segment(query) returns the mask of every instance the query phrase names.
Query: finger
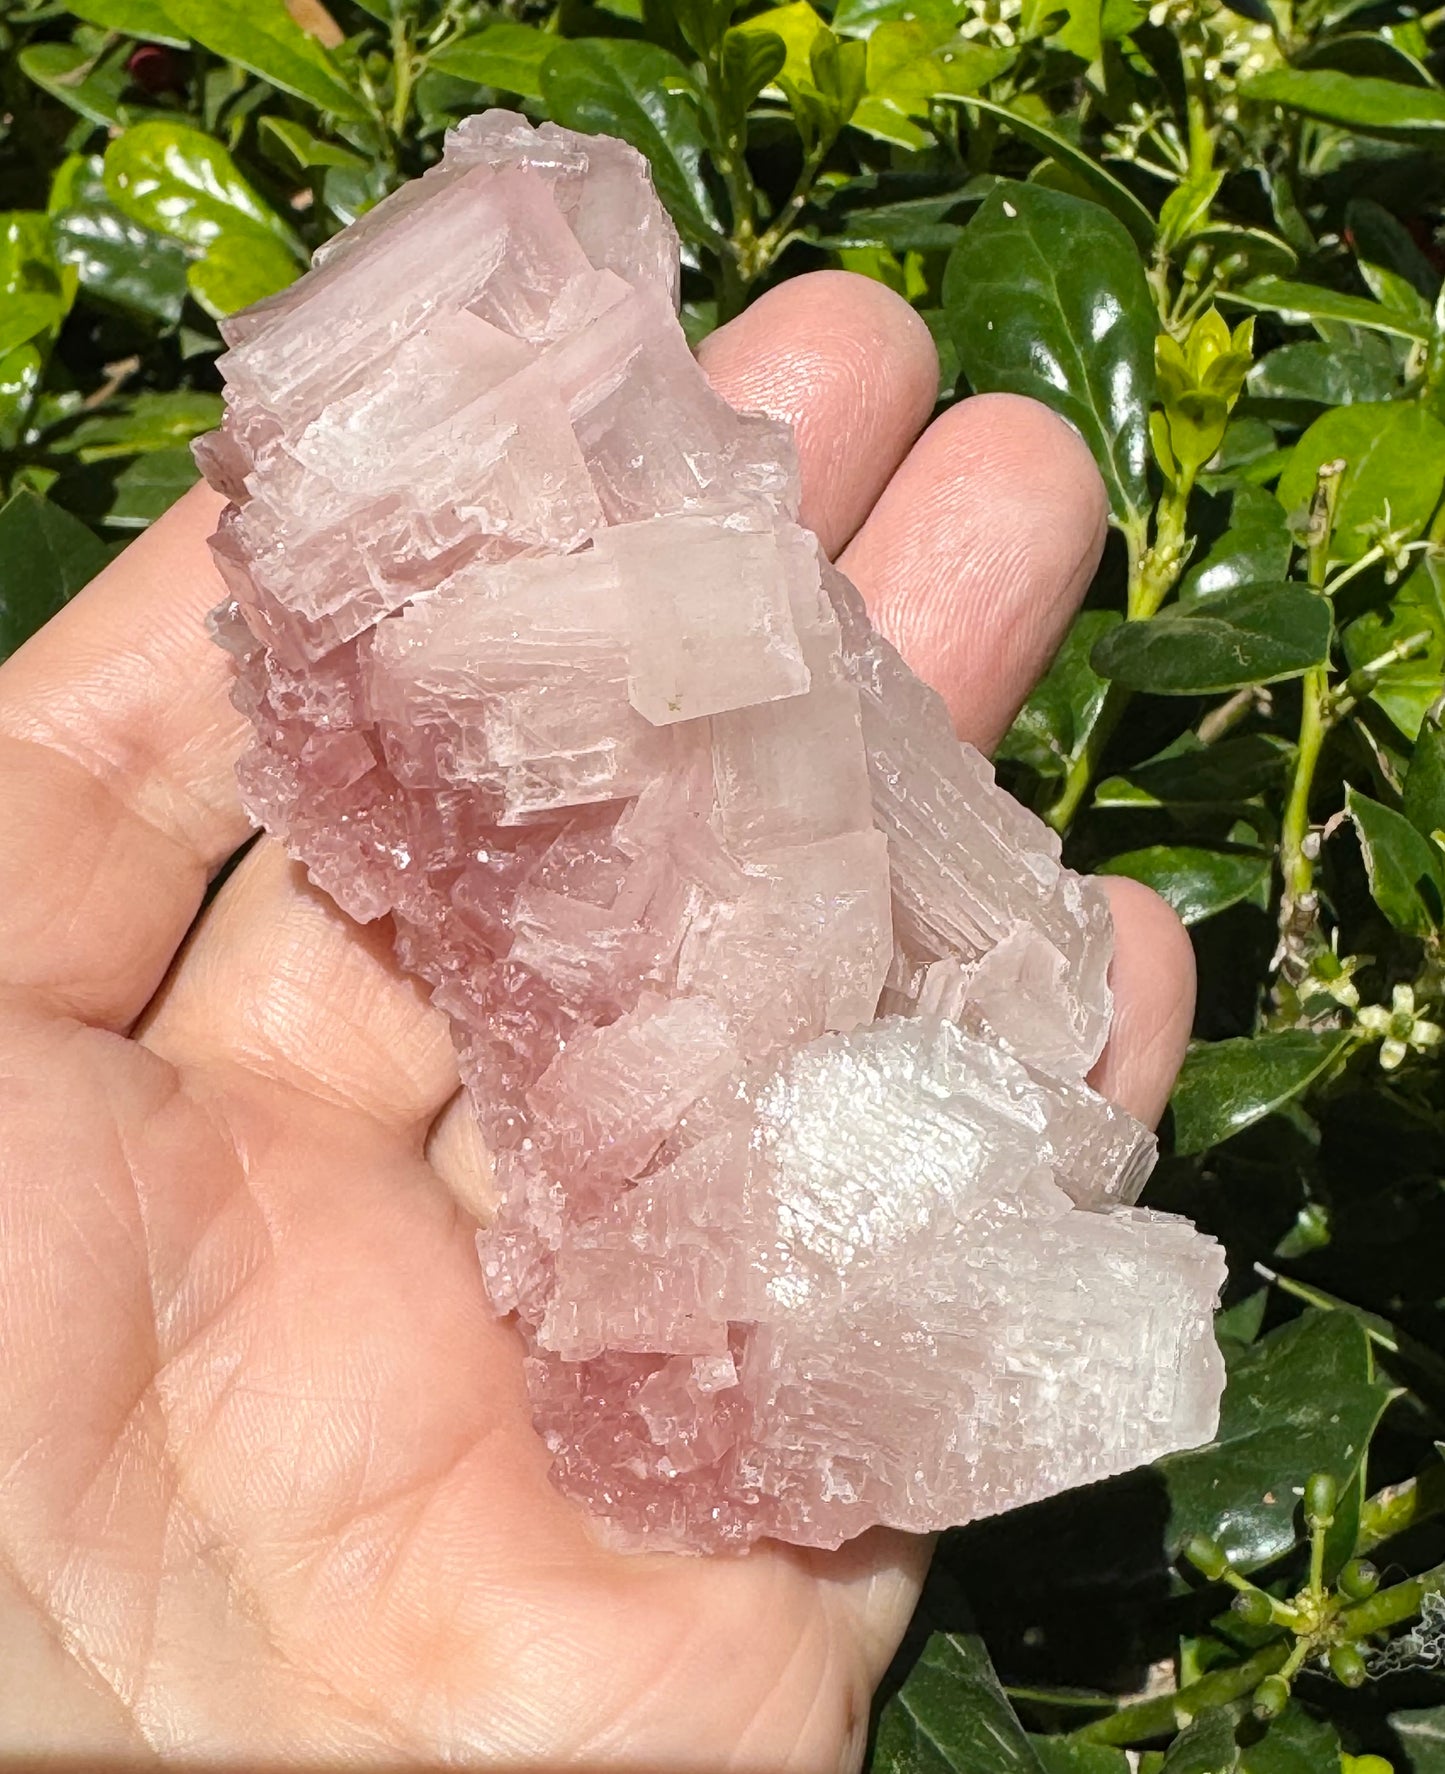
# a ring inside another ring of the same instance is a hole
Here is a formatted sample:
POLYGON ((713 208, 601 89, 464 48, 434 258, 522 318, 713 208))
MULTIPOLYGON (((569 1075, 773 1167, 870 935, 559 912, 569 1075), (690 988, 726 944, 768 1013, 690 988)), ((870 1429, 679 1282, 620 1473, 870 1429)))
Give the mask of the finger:
POLYGON ((272 841, 263 839, 226 881, 137 1034, 144 1044, 176 1065, 222 1069, 232 1064, 402 1129, 423 1129, 457 1085, 457 1067, 445 1019, 430 1003, 419 981, 403 976, 392 955, 390 921, 360 927, 347 918, 272 841))
POLYGON ((742 315, 704 340, 698 358, 714 387, 736 408, 766 412, 793 425, 802 468, 802 523, 814 530, 831 558, 860 525, 928 418, 937 397, 938 357, 926 325, 909 305, 883 285, 852 273, 826 270, 792 279, 760 297, 742 315))
POLYGON ((1151 888, 1125 877, 1105 877, 1100 880, 1109 897, 1115 921, 1116 947, 1110 974, 1116 1013, 1107 1044, 1089 1079, 1095 1088, 1147 1125, 1154 1126, 1162 1115, 1189 1041, 1195 1003, 1195 968, 1192 944, 1176 913, 1151 888))
MULTIPOLYGON (((335 1100, 342 1095, 384 1120, 410 1123, 426 1105, 436 1112, 456 1086, 456 1065, 413 1021, 416 989, 394 968, 371 973, 365 993, 350 990, 347 921, 322 918, 300 876, 249 862, 197 930, 145 1038, 177 1063, 212 1064, 231 1059, 250 1068, 280 1067, 294 1084, 311 1065, 316 1093, 335 1100), (428 1050, 397 1064, 401 1028, 428 1050), (279 988, 266 970, 279 969, 279 988)), ((768 296, 710 340, 704 366, 722 394, 737 404, 787 415, 797 427, 805 512, 838 540, 857 526, 932 410, 938 369, 930 335, 908 306, 882 286, 856 276, 828 273, 800 279, 768 296)), ((464 1203, 485 1206, 476 1159, 453 1138, 435 1143, 438 1159, 456 1174, 464 1203)))
POLYGON ((128 1026, 152 994, 199 905, 209 876, 248 834, 233 778, 244 724, 228 703, 229 664, 204 631, 204 615, 226 595, 204 544, 223 502, 200 486, 187 495, 0 669, 0 921, 0 977, 65 1012, 110 1027, 128 1026))
POLYGON ((991 750, 1057 648, 1097 566, 1104 542, 1108 503, 1089 449, 1073 429, 1038 403, 1011 395, 986 395, 963 401, 934 422, 909 454, 839 563, 863 593, 876 624, 946 700, 960 735, 991 750))

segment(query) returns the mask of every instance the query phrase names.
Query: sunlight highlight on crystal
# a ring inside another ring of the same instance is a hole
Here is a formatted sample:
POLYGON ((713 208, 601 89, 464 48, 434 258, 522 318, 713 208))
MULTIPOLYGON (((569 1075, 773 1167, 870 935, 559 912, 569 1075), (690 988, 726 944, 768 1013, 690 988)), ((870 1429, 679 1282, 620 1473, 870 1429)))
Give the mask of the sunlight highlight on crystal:
POLYGON ((677 324, 678 245, 639 156, 622 144, 491 111, 454 130, 442 163, 335 239, 297 285, 225 323, 226 424, 196 447, 205 475, 231 499, 212 545, 232 595, 214 625, 237 662, 236 700, 256 729, 239 771, 246 805, 354 919, 392 918, 399 957, 448 1013, 501 1196, 478 1247, 495 1310, 516 1316, 536 1421, 560 1484, 625 1545, 740 1550, 761 1536, 831 1547, 879 1522, 920 1531, 961 1523, 1210 1439, 1223 1377, 1210 1326, 1223 1255, 1184 1221, 1133 1206, 1153 1159, 1153 1137, 1083 1082, 1109 1032, 1112 929, 1103 893, 1062 866, 1056 837, 1002 791, 798 522, 798 462, 786 427, 730 408, 708 389, 677 324))

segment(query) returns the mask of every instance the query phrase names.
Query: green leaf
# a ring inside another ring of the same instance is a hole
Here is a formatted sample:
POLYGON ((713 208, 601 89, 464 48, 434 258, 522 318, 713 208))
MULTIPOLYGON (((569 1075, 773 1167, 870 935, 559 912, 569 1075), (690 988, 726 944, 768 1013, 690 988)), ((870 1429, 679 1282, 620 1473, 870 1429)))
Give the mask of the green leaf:
POLYGON ((1398 1712, 1389 1715, 1389 1722, 1409 1758, 1408 1767, 1411 1774, 1445 1774, 1445 1705, 1433 1708, 1398 1712))
POLYGON ((1061 132, 1004 105, 974 96, 967 101, 971 107, 1001 119, 1021 140, 1056 161, 1083 183, 1091 197, 1124 224, 1142 252, 1152 251, 1157 227, 1150 211, 1131 191, 1061 132))
POLYGON ((1255 400, 1274 400, 1328 406, 1387 401, 1399 390, 1399 375, 1384 346, 1379 355, 1363 349, 1333 346, 1320 342, 1298 342, 1277 348, 1258 361, 1248 375, 1247 392, 1255 400))
POLYGON ((1240 1764, 1241 1774, 1333 1774, 1340 1768, 1341 1745, 1338 1732, 1328 1721, 1315 1718, 1296 1702, 1291 1702, 1284 1712, 1270 1724, 1264 1735, 1243 1751, 1240 1764))
POLYGON ((866 37, 883 22, 915 19, 956 30, 968 15, 960 0, 839 0, 832 17, 833 28, 842 34, 866 37))
POLYGON ((42 381, 45 361, 36 345, 28 342, 0 358, 0 449, 13 448, 18 441, 42 381))
POLYGON ((1030 695, 998 750, 1000 756, 1024 763, 1045 778, 1062 777, 1079 756, 1102 711, 1109 685, 1090 666, 1090 653, 1100 638, 1120 622, 1118 612, 1088 609, 1077 615, 1051 666, 1030 695))
POLYGON ((32 340, 56 333, 70 307, 76 281, 74 274, 63 271, 54 254, 48 216, 42 211, 0 211, 0 358, 32 340))
POLYGON ((1233 1774, 1239 1764, 1233 1717, 1224 1707, 1210 1707, 1200 1713, 1177 1737, 1165 1757, 1159 1774, 1233 1774))
POLYGON ((1262 311, 1275 312, 1292 323, 1333 322, 1362 327, 1414 342, 1427 343, 1431 329, 1414 312, 1400 312, 1364 298, 1347 295, 1320 286, 1289 281, 1273 276, 1257 277, 1241 289, 1222 292, 1219 299, 1262 311))
POLYGON ((1341 481, 1330 555, 1336 561, 1355 561, 1377 542, 1385 530, 1403 542, 1418 536, 1428 521, 1445 485, 1445 425, 1419 404, 1403 402, 1370 402, 1339 408, 1321 415, 1303 435, 1280 479, 1276 494, 1292 520, 1308 510, 1320 466, 1341 458, 1349 464, 1341 481))
POLYGON ((114 496, 101 521, 106 528, 127 531, 139 531, 158 518, 200 478, 190 448, 161 449, 139 455, 116 476, 114 496))
POLYGON ((1445 729, 1438 716, 1425 720, 1418 736, 1403 785, 1402 810, 1418 832, 1430 840, 1436 831, 1445 831, 1445 729))
POLYGON ((108 551, 84 523, 27 489, 16 492, 0 510, 0 659, 8 657, 106 564, 108 551))
POLYGON ((1394 927, 1414 936, 1428 936, 1445 924, 1445 854, 1403 814, 1346 787, 1346 810, 1356 826, 1373 899, 1394 927))
POLYGON ((901 1689, 887 1702, 880 1719, 870 1774, 1044 1774, 1043 1767, 998 1682, 981 1639, 973 1635, 934 1632, 901 1689))
POLYGON ((1100 1744, 1076 1741, 1065 1737, 1031 1736, 1030 1742, 1045 1774, 1130 1774, 1130 1762, 1124 1751, 1100 1744))
POLYGON ((1097 866, 1096 874, 1126 876, 1150 886, 1168 902, 1186 925, 1196 924, 1245 899, 1260 905, 1267 905, 1273 858, 1264 855, 1213 850, 1187 845, 1157 845, 1120 854, 1097 866))
POLYGON ((130 220, 183 243, 197 253, 207 253, 221 238, 239 237, 263 250, 275 241, 301 257, 291 230, 243 177, 226 148, 217 140, 183 123, 154 121, 135 126, 110 144, 104 159, 104 183, 110 198, 130 220))
POLYGON ((182 246, 132 221, 111 201, 105 189, 101 156, 70 156, 57 171, 50 192, 51 231, 58 260, 75 268, 82 291, 93 300, 132 314, 152 316, 170 325, 179 320, 186 289, 187 256, 182 246))
POLYGON ((165 0, 166 9, 178 27, 213 53, 246 68, 283 91, 288 92, 339 118, 365 122, 370 114, 360 95, 348 84, 334 60, 318 40, 295 23, 282 0, 165 0))
POLYGON ((1146 415, 1152 394, 1155 311, 1137 251, 1122 223, 1097 205, 1037 186, 1004 182, 987 198, 948 259, 943 288, 945 309, 967 378, 978 392, 1005 390, 1039 398, 1072 422, 1090 444, 1105 480, 1116 517, 1125 521, 1148 509, 1146 415))
POLYGON ((497 21, 481 31, 450 40, 428 58, 431 69, 480 85, 533 98, 542 98, 541 69, 549 54, 559 45, 557 35, 530 25, 497 21))
POLYGON ((1100 807, 1138 808, 1220 806, 1235 806, 1280 786, 1293 756, 1293 747, 1286 741, 1270 734, 1247 734, 1206 745, 1190 735, 1160 756, 1099 784, 1094 803, 1100 807))
POLYGON ((1342 636, 1346 656, 1352 668, 1360 669, 1391 649, 1412 641, 1425 644, 1408 658, 1384 667, 1374 681, 1370 697, 1408 738, 1415 739, 1445 680, 1445 566, 1428 556, 1405 578, 1386 610, 1365 612, 1345 629, 1342 636))
POLYGON ((223 318, 275 293, 295 280, 301 268, 286 248, 273 238, 240 231, 220 237, 187 271, 187 285, 194 298, 212 317, 223 318))
POLYGON ((1393 139, 1411 139, 1445 130, 1445 92, 1376 78, 1354 76, 1334 70, 1276 68, 1247 79, 1240 87, 1241 96, 1260 102, 1277 103, 1318 120, 1393 139))
POLYGON ((1348 1313, 1311 1310, 1255 1343, 1236 1349, 1229 1367, 1217 1438, 1208 1447, 1169 1457, 1159 1464, 1171 1502, 1167 1541, 1172 1551, 1195 1533, 1216 1539, 1239 1570, 1252 1571, 1287 1553, 1297 1542, 1296 1518, 1303 1486, 1311 1472, 1328 1472, 1343 1489, 1354 1480, 1391 1392, 1375 1380, 1369 1339, 1362 1325, 1348 1313))
POLYGON ((1243 484, 1234 492, 1230 512, 1230 526, 1186 577, 1181 586, 1181 597, 1193 602, 1247 585, 1283 580, 1288 570, 1293 546, 1285 515, 1277 499, 1264 489, 1243 484))
POLYGON ((167 7, 158 0, 67 0, 67 10, 82 19, 126 37, 183 48, 189 45, 188 35, 176 23, 167 7))
POLYGON ((1293 1101, 1323 1076, 1350 1047, 1354 1038, 1347 1033, 1320 1034, 1291 1030, 1194 1045, 1187 1054, 1171 1099, 1175 1152, 1185 1154, 1205 1151, 1293 1101))
MULTIPOLYGON (((1013 52, 955 36, 945 28, 942 32, 917 20, 882 23, 867 40, 866 85, 868 100, 889 105, 906 117, 926 119, 934 101, 972 95, 1012 64, 1013 52)), ((853 120, 863 126, 864 105, 860 105, 853 120)))
POLYGON ((1208 694, 1291 678, 1328 660, 1332 630, 1332 612, 1328 601, 1297 583, 1247 585, 1174 607, 1148 621, 1127 621, 1103 637, 1092 653, 1093 669, 1131 689, 1166 695, 1208 694))
POLYGON ((789 4, 773 7, 731 27, 741 36, 766 35, 779 37, 785 45, 785 61, 780 73, 793 83, 812 83, 812 49, 828 32, 827 24, 807 0, 790 0, 789 4))
POLYGON ((366 168, 368 163, 362 156, 338 144, 324 140, 292 119, 268 115, 260 118, 257 127, 258 136, 265 147, 278 149, 286 158, 278 164, 290 164, 304 171, 322 167, 366 168))
POLYGON ((65 424, 47 437, 47 448, 75 454, 84 464, 176 447, 219 425, 224 410, 221 396, 197 390, 178 390, 169 392, 147 391, 65 424))
POLYGON ((787 61, 787 46, 781 37, 772 32, 731 29, 724 35, 720 60, 723 107, 735 123, 742 119, 761 91, 775 81, 787 61))
MULTIPOLYGON (((1433 303, 1440 289, 1440 275, 1418 246, 1407 228, 1383 206, 1369 199, 1356 198, 1346 206, 1345 219, 1349 239, 1359 260, 1366 264, 1385 268, 1404 281, 1414 293, 1428 304, 1433 303)), ((1393 304, 1405 308, 1407 302, 1393 304)))
POLYGON ((678 59, 654 44, 616 39, 589 39, 558 43, 542 66, 541 85, 552 116, 560 123, 587 133, 611 133, 628 141, 648 158, 658 193, 681 231, 693 241, 716 248, 721 232, 702 170, 704 143, 697 112, 697 96, 688 71, 678 59))
POLYGON ((111 129, 123 129, 136 118, 145 115, 145 108, 122 102, 122 94, 131 88, 122 57, 114 55, 100 59, 73 43, 31 43, 19 53, 19 66, 30 80, 90 122, 111 129))

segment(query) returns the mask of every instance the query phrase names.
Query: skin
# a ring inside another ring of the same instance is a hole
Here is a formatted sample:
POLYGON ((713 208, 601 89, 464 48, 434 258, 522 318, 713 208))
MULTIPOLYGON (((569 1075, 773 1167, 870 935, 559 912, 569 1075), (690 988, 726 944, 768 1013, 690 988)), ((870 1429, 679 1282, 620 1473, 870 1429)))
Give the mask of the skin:
MULTIPOLYGON (((907 1623, 929 1548, 882 1531, 828 1556, 768 1545, 743 1560, 614 1555, 596 1545, 581 1514, 553 1491, 527 1416, 516 1337, 487 1311, 468 1208, 485 1211, 486 1167, 455 1104, 456 1075, 443 1020, 390 962, 387 930, 346 921, 268 839, 257 842, 199 918, 205 884, 248 836, 231 774, 244 727, 227 702, 227 662, 201 625, 223 592, 204 547, 221 502, 198 487, 0 670, 0 1613, 0 1747, 16 1755, 58 1751, 91 1768, 162 1759, 343 1760, 369 1767, 465 1762, 505 1769, 840 1770, 859 1765, 872 1689, 907 1623)), ((792 419, 803 456, 804 512, 916 668, 944 693, 963 736, 992 746, 1054 649, 1091 577, 1104 536, 1105 495, 1083 442, 1043 408, 1002 395, 971 400, 927 426, 937 380, 933 345, 914 313, 878 284, 824 272, 777 288, 704 346, 702 364, 724 396, 792 419)), ((1117 1022, 1097 1083, 1146 1121, 1161 1112, 1189 1030, 1194 978, 1187 937, 1153 894, 1115 880, 1117 1022)))

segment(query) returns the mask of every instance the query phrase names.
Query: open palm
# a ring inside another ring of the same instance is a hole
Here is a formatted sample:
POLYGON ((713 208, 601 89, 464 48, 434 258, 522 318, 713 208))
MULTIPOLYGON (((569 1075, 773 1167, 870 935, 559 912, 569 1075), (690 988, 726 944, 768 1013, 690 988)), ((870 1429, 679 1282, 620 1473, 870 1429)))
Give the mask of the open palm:
MULTIPOLYGON (((927 1548, 883 1532, 827 1556, 767 1545, 741 1560, 616 1555, 597 1546, 580 1512, 552 1490, 525 1405, 519 1342, 488 1310, 472 1239, 486 1200, 486 1162, 469 1138, 443 1020, 390 962, 388 930, 351 925, 263 838, 198 918, 208 881, 248 836, 231 775, 243 733, 202 614, 223 595, 204 546, 218 501, 196 489, 0 671, 0 1751, 62 1750, 94 1764, 141 1754, 558 1768, 829 1770, 857 1765, 872 1688, 908 1619, 927 1548)), ((880 624, 946 696, 962 734, 990 746, 1054 648, 1098 561, 1104 494, 1083 443, 1043 409, 1001 396, 964 402, 924 432, 937 377, 932 342, 912 311, 875 283, 824 272, 783 286, 706 344, 704 366, 725 396, 793 420, 804 464, 804 516, 861 587, 880 624)), ((1144 889, 1117 882, 1116 1032, 1095 1081, 1140 1116, 1157 1116, 1181 1053, 1193 998, 1189 947, 1171 914, 1144 889)))

